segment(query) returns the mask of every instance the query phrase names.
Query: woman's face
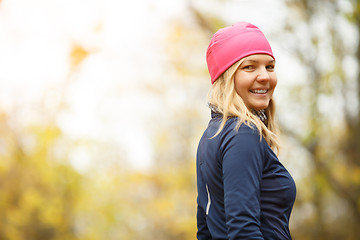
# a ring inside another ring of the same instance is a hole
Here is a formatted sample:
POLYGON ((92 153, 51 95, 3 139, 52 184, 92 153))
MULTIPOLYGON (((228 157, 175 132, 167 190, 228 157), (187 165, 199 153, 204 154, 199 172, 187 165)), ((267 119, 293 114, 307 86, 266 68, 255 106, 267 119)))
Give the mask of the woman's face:
POLYGON ((237 70, 235 74, 235 89, 238 94, 241 97, 248 108, 256 110, 266 109, 268 106, 271 98, 273 94, 275 88, 277 84, 277 77, 274 69, 275 67, 275 60, 271 56, 264 54, 255 54, 244 58, 244 60, 241 64, 237 70))

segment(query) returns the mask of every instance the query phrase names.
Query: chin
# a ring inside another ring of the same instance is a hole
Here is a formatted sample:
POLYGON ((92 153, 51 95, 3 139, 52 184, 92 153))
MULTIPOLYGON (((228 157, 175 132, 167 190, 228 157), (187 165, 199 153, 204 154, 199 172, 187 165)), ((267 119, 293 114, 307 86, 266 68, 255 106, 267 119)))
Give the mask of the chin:
POLYGON ((269 104, 264 104, 260 105, 254 105, 253 104, 252 109, 258 111, 259 110, 263 110, 267 108, 268 108, 269 104))
POLYGON ((262 110, 264 110, 268 107, 260 107, 258 108, 252 108, 252 109, 257 111, 262 110))

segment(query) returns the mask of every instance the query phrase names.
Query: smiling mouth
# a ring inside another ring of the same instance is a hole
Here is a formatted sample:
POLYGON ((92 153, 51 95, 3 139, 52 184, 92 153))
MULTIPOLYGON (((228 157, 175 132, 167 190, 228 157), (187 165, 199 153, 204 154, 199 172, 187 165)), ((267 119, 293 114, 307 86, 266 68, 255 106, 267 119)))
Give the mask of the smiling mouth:
POLYGON ((268 92, 268 90, 264 89, 262 90, 250 90, 250 92, 257 94, 264 94, 268 92))

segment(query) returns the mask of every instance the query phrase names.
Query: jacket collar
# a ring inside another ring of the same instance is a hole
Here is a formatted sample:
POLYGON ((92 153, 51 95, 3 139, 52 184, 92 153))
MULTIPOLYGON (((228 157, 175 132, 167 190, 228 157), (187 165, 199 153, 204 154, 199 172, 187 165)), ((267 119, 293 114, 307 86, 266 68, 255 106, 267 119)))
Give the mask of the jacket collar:
POLYGON ((211 110, 211 118, 213 119, 218 118, 222 118, 223 115, 220 113, 213 110, 211 110))

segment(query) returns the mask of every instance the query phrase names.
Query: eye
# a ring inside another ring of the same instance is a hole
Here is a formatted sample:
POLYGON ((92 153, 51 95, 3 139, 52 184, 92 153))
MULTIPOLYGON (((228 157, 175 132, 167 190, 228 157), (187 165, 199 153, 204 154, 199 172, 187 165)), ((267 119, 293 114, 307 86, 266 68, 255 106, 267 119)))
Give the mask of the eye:
POLYGON ((245 70, 253 70, 254 68, 254 66, 252 65, 247 65, 242 68, 245 70))
POLYGON ((275 69, 275 65, 274 65, 270 64, 272 65, 267 65, 266 68, 267 70, 272 71, 275 69))

